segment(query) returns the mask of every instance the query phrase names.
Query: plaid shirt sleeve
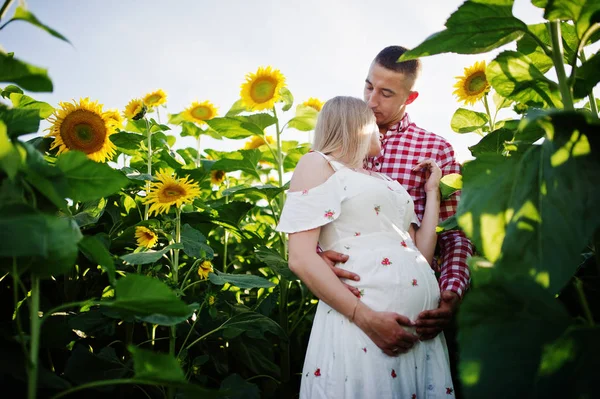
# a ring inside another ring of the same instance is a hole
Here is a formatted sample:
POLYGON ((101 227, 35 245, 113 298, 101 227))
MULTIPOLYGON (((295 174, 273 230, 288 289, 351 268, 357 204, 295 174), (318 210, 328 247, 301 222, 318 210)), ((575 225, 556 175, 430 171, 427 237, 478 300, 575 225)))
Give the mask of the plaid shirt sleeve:
MULTIPOLYGON (((451 230, 439 234, 438 239, 438 244, 440 248, 440 287, 441 291, 449 290, 455 292, 462 298, 469 285, 470 281, 470 274, 467 262, 468 257, 473 254, 473 247, 471 243, 461 230, 451 230)), ((445 146, 439 154, 437 161, 441 169, 444 176, 453 173, 460 173, 460 165, 456 162, 453 149, 449 143, 445 142, 445 146)), ((457 209, 460 196, 460 192, 456 192, 449 198, 441 202, 440 207, 440 222, 454 215, 457 209)))

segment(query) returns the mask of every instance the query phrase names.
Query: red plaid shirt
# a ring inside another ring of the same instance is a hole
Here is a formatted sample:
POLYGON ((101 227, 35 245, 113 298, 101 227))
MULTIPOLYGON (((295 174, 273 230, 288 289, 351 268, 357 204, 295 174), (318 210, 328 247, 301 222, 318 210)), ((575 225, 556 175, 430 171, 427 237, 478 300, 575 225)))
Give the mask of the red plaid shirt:
MULTIPOLYGON (((407 113, 401 121, 389 128, 386 134, 381 136, 382 150, 380 156, 369 160, 368 168, 386 174, 403 185, 414 200, 416 214, 420 221, 423 218, 426 200, 424 172, 413 172, 412 168, 420 161, 426 159, 434 159, 440 167, 443 175, 454 173, 460 173, 460 165, 456 162, 451 144, 441 137, 420 128, 410 121, 407 113)), ((473 253, 473 247, 462 231, 454 230, 438 234, 438 244, 440 252, 440 287, 442 291, 446 290, 455 291, 461 298, 470 283, 470 275, 466 259, 473 253)), ((442 202, 440 208, 440 222, 455 214, 458 204, 460 193, 458 192, 442 202)))

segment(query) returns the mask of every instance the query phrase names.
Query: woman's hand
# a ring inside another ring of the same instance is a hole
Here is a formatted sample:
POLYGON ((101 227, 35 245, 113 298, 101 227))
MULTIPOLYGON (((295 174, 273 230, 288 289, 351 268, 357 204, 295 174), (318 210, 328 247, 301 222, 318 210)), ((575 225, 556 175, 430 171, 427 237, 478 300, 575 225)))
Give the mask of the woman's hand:
POLYGON ((441 170, 435 161, 431 159, 427 159, 418 163, 412 170, 415 171, 425 169, 426 173, 426 178, 425 189, 426 193, 433 192, 437 192, 439 190, 439 186, 442 175, 441 170))

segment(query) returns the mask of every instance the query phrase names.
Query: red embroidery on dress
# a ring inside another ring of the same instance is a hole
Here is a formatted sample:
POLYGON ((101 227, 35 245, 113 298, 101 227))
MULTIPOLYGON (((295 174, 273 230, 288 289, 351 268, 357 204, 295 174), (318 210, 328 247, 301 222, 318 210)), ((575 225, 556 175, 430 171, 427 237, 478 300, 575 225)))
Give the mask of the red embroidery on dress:
POLYGON ((392 263, 389 259, 389 258, 385 257, 387 258, 384 258, 381 262, 382 265, 387 266, 391 265, 392 263))
POLYGON ((397 375, 394 369, 393 368, 391 374, 392 378, 396 378, 397 376, 397 375))
POLYGON ((402 241, 401 244, 403 247, 407 248, 408 246, 405 241, 402 241))
POLYGON ((315 372, 314 371, 314 375, 317 377, 320 377, 321 375, 320 368, 317 368, 315 372))
POLYGON ((361 289, 359 292, 359 293, 358 297, 360 298, 364 296, 364 289, 361 289))
POLYGON ((418 286, 417 281, 417 279, 413 279, 412 282, 412 286, 418 286))
POLYGON ((375 211, 377 215, 378 215, 381 209, 381 206, 380 205, 376 205, 374 208, 375 211))
POLYGON ((309 190, 306 189, 302 191, 302 195, 307 195, 309 191, 309 190))
POLYGON ((324 215, 324 217, 330 220, 333 220, 335 212, 331 210, 327 210, 324 215))
POLYGON ((417 399, 417 395, 413 393, 411 397, 411 399, 417 399))
POLYGON ((364 347, 361 349, 365 352, 363 353, 367 353, 367 349, 368 348, 364 347))
POLYGON ((389 186, 386 187, 391 191, 394 191, 393 188, 392 188, 389 186))
POLYGON ((356 237, 361 235, 361 233, 360 232, 356 232, 355 231, 354 236, 356 236, 356 237))
POLYGON ((453 394, 453 388, 447 387, 446 390, 446 394, 450 395, 453 394))

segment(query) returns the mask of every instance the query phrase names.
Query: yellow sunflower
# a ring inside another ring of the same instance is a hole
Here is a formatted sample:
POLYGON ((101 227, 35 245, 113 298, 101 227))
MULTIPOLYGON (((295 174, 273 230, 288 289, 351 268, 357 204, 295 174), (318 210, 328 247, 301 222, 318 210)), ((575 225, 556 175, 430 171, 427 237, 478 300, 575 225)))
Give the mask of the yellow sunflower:
POLYGON ((308 100, 301 104, 304 106, 311 107, 317 111, 321 111, 322 108, 324 104, 324 102, 316 98, 310 97, 308 100))
POLYGON ((485 73, 486 66, 485 61, 475 62, 474 66, 464 68, 464 76, 455 77, 458 80, 454 86, 457 89, 452 93, 457 96, 459 101, 461 101, 466 105, 474 105, 479 100, 483 98, 490 86, 487 80, 485 73))
POLYGON ((205 121, 212 119, 217 116, 217 108, 209 101, 205 101, 201 103, 194 101, 190 106, 183 111, 182 115, 185 120, 201 124, 205 124, 205 121))
POLYGON ((213 271, 213 267, 212 263, 208 260, 204 260, 204 261, 200 263, 198 270, 198 275, 203 279, 209 278, 208 277, 209 273, 213 271))
POLYGON ((207 299, 208 301, 209 306, 213 306, 215 304, 216 300, 216 296, 214 295, 209 295, 207 299))
POLYGON ((138 120, 144 117, 147 110, 147 108, 144 103, 141 99, 132 99, 127 105, 123 114, 126 119, 133 120, 138 120))
POLYGON ((123 124, 123 119, 120 113, 117 109, 110 109, 105 112, 106 115, 111 123, 115 129, 121 129, 123 124))
POLYGON ((256 73, 247 73, 246 80, 241 86, 241 90, 240 94, 243 104, 247 109, 259 111, 273 108, 274 104, 281 98, 280 89, 285 86, 285 77, 279 70, 269 67, 259 67, 256 73))
POLYGON ((60 102, 59 107, 47 120, 53 125, 48 128, 49 132, 46 137, 55 137, 50 149, 58 148, 57 154, 59 155, 67 151, 76 150, 86 153, 89 158, 97 162, 107 162, 116 154, 116 147, 108 137, 115 132, 112 119, 102 109, 103 105, 95 101, 91 101, 87 98, 82 98, 79 103, 73 101, 73 103, 60 102))
POLYGON ((166 103, 167 99, 166 93, 161 89, 156 90, 156 91, 146 94, 143 99, 143 103, 148 107, 156 107, 165 103, 166 103))
POLYGON ((171 173, 161 169, 157 175, 158 182, 152 182, 149 192, 144 202, 151 205, 148 212, 152 215, 153 211, 156 215, 169 212, 171 206, 181 207, 183 203, 188 203, 192 201, 200 195, 200 190, 196 183, 192 180, 188 180, 188 177, 178 179, 173 177, 171 173))
POLYGON ((214 170, 212 171, 211 172, 211 177, 210 179, 212 184, 217 185, 219 185, 225 180, 226 174, 224 171, 220 170, 214 170))
POLYGON ((138 246, 142 247, 151 248, 155 246, 158 241, 158 235, 152 230, 146 227, 142 226, 136 226, 135 231, 135 235, 138 246))
POLYGON ((245 149, 256 149, 263 145, 267 144, 268 143, 269 145, 274 144, 274 140, 272 136, 266 136, 266 140, 259 136, 253 136, 250 141, 246 142, 244 148, 245 149))

